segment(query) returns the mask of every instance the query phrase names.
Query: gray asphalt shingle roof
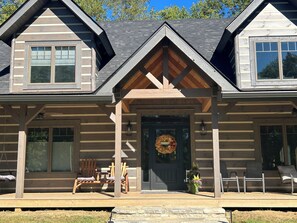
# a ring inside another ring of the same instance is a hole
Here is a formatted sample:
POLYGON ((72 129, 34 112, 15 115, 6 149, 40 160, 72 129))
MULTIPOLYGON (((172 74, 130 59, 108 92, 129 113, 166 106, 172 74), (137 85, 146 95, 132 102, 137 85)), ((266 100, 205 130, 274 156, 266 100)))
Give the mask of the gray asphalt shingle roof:
MULTIPOLYGON (((97 88, 126 61, 165 21, 123 21, 121 22, 103 22, 99 25, 105 30, 113 48, 116 54, 114 58, 100 70, 97 80, 97 88)), ((168 24, 183 38, 197 51, 209 61, 210 61, 223 33, 225 28, 232 20, 230 19, 188 19, 184 20, 179 20, 167 21, 168 24)))
MULTIPOLYGON (((99 87, 118 69, 122 66, 125 61, 131 57, 136 50, 142 46, 145 42, 165 21, 123 21, 121 22, 99 22, 100 26, 105 30, 116 55, 100 70, 96 82, 96 86, 99 87)), ((168 24, 198 52, 209 61, 210 61, 225 29, 225 27, 233 20, 227 19, 189 19, 187 20, 181 20, 167 21, 168 24)), ((10 48, 5 45, 4 43, 0 42, 0 94, 9 94, 9 69, 5 69, 2 73, 3 69, 9 66, 10 56, 10 48)))
POLYGON ((9 47, 4 43, 1 40, 0 43, 0 94, 8 94, 9 92, 9 77, 10 77, 9 73, 10 55, 11 52, 10 47, 9 47))

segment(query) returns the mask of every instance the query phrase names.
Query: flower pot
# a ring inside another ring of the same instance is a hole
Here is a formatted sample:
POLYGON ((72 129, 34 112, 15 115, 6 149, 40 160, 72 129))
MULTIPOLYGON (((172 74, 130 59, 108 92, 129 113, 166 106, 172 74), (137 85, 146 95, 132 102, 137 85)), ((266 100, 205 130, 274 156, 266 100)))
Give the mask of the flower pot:
POLYGON ((199 191, 199 185, 194 183, 189 183, 187 184, 188 188, 188 192, 192 194, 197 194, 199 191))

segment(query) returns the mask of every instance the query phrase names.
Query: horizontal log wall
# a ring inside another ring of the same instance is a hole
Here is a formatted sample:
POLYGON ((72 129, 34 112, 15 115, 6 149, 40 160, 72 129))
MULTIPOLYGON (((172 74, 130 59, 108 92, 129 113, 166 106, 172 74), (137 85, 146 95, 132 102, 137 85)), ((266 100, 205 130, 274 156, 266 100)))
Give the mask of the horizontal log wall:
MULTIPOLYGON (((243 191, 243 178, 247 162, 257 160, 261 160, 261 152, 256 140, 255 124, 261 120, 270 119, 282 120, 286 119, 291 120, 292 124, 297 121, 291 115, 292 106, 290 102, 269 102, 255 103, 251 102, 249 103, 238 103, 232 107, 228 108, 228 113, 224 114, 227 104, 219 104, 219 111, 220 115, 219 122, 220 152, 220 159, 225 162, 229 173, 233 171, 237 172, 240 182, 241 191, 243 191)), ((199 113, 195 113, 195 156, 201 170, 201 175, 204 184, 203 188, 207 190, 213 190, 213 184, 212 152, 211 119, 211 112, 205 113, 197 112, 199 113), (205 136, 201 136, 199 129, 201 121, 203 119, 206 125, 208 134, 205 136)), ((281 184, 278 172, 276 171, 265 171, 266 188, 268 191, 281 190, 285 188, 289 190, 289 187, 281 184)), ((261 190, 261 185, 258 183, 248 183, 248 190, 261 190)), ((236 186, 234 183, 230 183, 230 190, 236 190, 236 186)))
MULTIPOLYGON (((256 137, 254 124, 259 120, 272 119, 288 119, 294 121, 291 114, 292 106, 290 102, 251 103, 248 104, 238 103, 233 106, 226 104, 220 104, 219 109, 221 114, 219 122, 220 140, 220 156, 226 163, 228 171, 235 171, 239 174, 241 188, 243 175, 246 169, 246 164, 248 161, 255 160, 260 152, 255 140, 256 137), (229 110, 225 115, 223 114, 228 105, 229 110)), ((97 105, 47 105, 45 109, 45 120, 51 120, 55 123, 63 124, 63 120, 78 120, 80 123, 80 141, 78 150, 80 159, 87 158, 95 158, 99 167, 106 169, 110 165, 114 151, 114 124, 109 118, 109 114, 114 110, 113 106, 98 107, 97 105)), ((194 143, 195 147, 193 157, 199 164, 204 185, 203 190, 213 190, 212 148, 211 127, 211 112, 201 113, 199 106, 194 113, 194 143), (199 131, 201 120, 205 122, 208 134, 202 137, 199 131)), ((7 154, 7 160, 2 156, 0 163, 0 171, 16 171, 18 129, 18 125, 0 106, 0 155, 7 154)), ((76 173, 27 173, 25 179, 25 191, 71 191, 76 173)), ((123 113, 123 150, 129 157, 127 160, 131 191, 135 191, 137 183, 141 180, 137 178, 137 153, 132 152, 125 144, 128 139, 138 152, 141 148, 137 148, 137 124, 137 112, 132 109, 132 113, 123 113), (131 136, 125 135, 127 121, 131 121, 133 131, 131 136)), ((267 190, 271 191, 279 189, 290 188, 281 184, 277 171, 265 171, 267 190)), ((15 183, 1 183, 0 191, 14 191, 15 183)), ((87 191, 99 191, 98 184, 91 187, 82 187, 87 191)), ((249 185, 249 189, 260 190, 260 185, 256 184, 249 185)), ((235 185, 231 183, 231 189, 235 189, 235 185)), ((168 108, 175 111, 178 112, 178 109, 168 108)), ((186 101, 186 107, 191 106, 186 101)), ((74 168, 78 169, 78 162, 74 168)), ((19 107, 13 107, 17 111, 19 107)), ((29 109, 35 108, 32 105, 29 109)), ((141 107, 140 103, 136 106, 141 107)), ((106 184, 103 189, 106 189, 106 184)))
MULTIPOLYGON (((28 76, 29 56, 26 47, 26 43, 37 41, 40 42, 59 42, 69 44, 69 41, 79 41, 78 47, 77 58, 79 62, 76 66, 78 66, 78 85, 79 89, 74 90, 87 91, 93 90, 91 81, 94 80, 94 73, 92 67, 92 50, 94 42, 93 34, 86 25, 59 1, 50 1, 33 19, 26 24, 22 31, 16 34, 15 40, 13 44, 12 63, 13 68, 12 73, 11 92, 37 91, 41 91, 45 89, 28 89, 25 82, 28 76)), ((73 89, 61 88, 60 91, 73 91, 73 89)), ((57 88, 51 90, 49 87, 46 92, 57 91, 57 88)))

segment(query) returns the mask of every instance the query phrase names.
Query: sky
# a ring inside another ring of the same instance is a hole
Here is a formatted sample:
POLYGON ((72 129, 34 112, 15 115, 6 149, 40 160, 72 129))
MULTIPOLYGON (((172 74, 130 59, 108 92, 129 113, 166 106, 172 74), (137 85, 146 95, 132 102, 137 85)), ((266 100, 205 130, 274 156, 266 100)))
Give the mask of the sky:
POLYGON ((160 10, 173 5, 176 5, 180 7, 185 6, 186 8, 190 8, 193 3, 197 2, 197 0, 150 0, 150 8, 154 8, 156 10, 160 10))

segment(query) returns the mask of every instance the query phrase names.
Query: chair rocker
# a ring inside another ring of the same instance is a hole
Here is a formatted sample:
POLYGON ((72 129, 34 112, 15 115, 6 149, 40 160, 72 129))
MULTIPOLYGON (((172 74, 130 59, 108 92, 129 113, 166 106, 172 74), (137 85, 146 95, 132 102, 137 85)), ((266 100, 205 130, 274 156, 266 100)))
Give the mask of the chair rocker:
POLYGON ((264 194, 265 192, 265 179, 264 174, 262 171, 262 163, 260 162, 252 161, 247 163, 246 170, 244 177, 244 193, 246 193, 246 187, 247 189, 246 183, 249 182, 262 182, 262 190, 264 194))
POLYGON ((227 192, 229 188, 229 182, 236 182, 237 186, 237 191, 240 192, 239 183, 239 179, 236 172, 235 171, 231 172, 230 173, 230 177, 227 170, 226 163, 222 161, 220 163, 220 169, 221 171, 220 176, 221 190, 223 194, 224 192, 224 182, 227 182, 228 184, 227 192))
MULTIPOLYGON (((123 186, 125 190, 125 193, 128 193, 129 189, 129 182, 127 168, 126 162, 122 162, 121 165, 121 187, 123 190, 123 186)), ((106 182, 105 183, 109 184, 113 184, 114 186, 115 178, 115 165, 113 161, 110 167, 109 166, 110 170, 109 174, 106 178, 106 182)))
POLYGON ((297 173, 296 169, 294 165, 289 165, 287 166, 277 166, 279 174, 280 174, 281 180, 283 184, 291 183, 291 192, 293 195, 294 191, 294 184, 297 184, 297 173))
POLYGON ((87 184, 102 184, 102 183, 99 178, 99 173, 96 164, 96 160, 94 159, 84 159, 80 161, 80 171, 77 178, 75 179, 72 193, 75 194, 76 190, 82 185, 87 184))

